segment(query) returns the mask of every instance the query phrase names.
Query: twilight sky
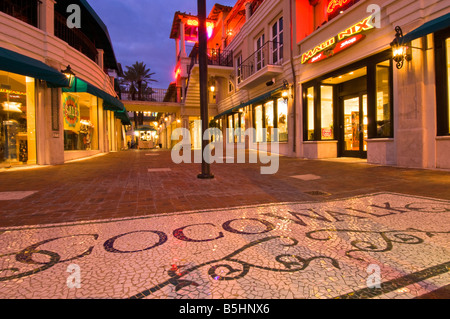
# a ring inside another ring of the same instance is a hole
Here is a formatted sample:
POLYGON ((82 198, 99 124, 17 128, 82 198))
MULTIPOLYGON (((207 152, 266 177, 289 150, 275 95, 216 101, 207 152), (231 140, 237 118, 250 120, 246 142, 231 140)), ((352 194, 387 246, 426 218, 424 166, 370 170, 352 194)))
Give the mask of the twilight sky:
MULTIPOLYGON (((197 14, 197 0, 89 0, 88 2, 107 26, 115 52, 117 60, 122 66, 125 72, 126 66, 130 66, 137 61, 143 61, 151 71, 156 73, 152 78, 158 80, 153 87, 166 89, 173 80, 175 64, 175 41, 169 38, 175 11, 197 14)), ((237 0, 206 0, 208 15, 215 3, 233 7, 237 0)))

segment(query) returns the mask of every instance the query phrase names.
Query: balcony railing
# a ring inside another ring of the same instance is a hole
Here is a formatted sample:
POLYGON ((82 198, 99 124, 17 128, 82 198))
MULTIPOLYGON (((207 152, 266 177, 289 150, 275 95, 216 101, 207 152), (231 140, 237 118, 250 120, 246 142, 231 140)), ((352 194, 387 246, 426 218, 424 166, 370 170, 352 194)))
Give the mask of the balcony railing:
POLYGON ((29 24, 35 27, 39 27, 39 8, 42 1, 36 0, 0 0, 0 11, 29 24))
POLYGON ((98 53, 97 49, 95 45, 80 29, 74 28, 69 28, 67 25, 67 19, 62 14, 55 11, 55 36, 62 40, 66 42, 72 47, 85 55, 93 61, 97 63, 97 59, 98 53))
POLYGON ((244 81, 251 76, 261 70, 268 65, 281 65, 283 59, 282 54, 283 46, 274 41, 268 41, 258 49, 251 55, 245 60, 242 62, 238 69, 238 75, 240 76, 240 80, 244 81))
MULTIPOLYGON (((233 67, 233 54, 232 50, 211 49, 207 49, 207 61, 208 65, 223 66, 229 67, 233 67)), ((191 63, 190 68, 191 70, 194 65, 199 63, 198 51, 198 47, 194 47, 190 55, 191 59, 191 63)))
POLYGON ((121 90, 121 99, 125 101, 129 101, 133 100, 138 101, 163 102, 181 102, 177 100, 182 98, 181 94, 182 88, 180 87, 178 88, 172 87, 169 89, 164 89, 154 88, 148 89, 148 92, 142 93, 140 97, 137 92, 133 94, 128 90, 121 90))

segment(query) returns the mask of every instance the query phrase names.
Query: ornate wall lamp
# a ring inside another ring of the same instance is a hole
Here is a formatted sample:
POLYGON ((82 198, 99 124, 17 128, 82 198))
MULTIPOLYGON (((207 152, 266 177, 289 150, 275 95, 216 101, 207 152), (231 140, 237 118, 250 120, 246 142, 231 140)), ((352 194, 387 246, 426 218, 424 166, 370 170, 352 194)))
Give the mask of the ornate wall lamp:
POLYGON ((61 74, 62 72, 67 78, 69 82, 69 88, 71 88, 73 84, 75 78, 75 74, 72 70, 69 64, 65 70, 61 70, 61 74))
POLYGON ((391 43, 392 53, 392 57, 396 64, 397 69, 401 69, 404 65, 404 61, 412 61, 412 56, 410 50, 412 49, 404 43, 403 34, 401 27, 397 26, 395 27, 396 35, 395 33, 395 38, 391 43))

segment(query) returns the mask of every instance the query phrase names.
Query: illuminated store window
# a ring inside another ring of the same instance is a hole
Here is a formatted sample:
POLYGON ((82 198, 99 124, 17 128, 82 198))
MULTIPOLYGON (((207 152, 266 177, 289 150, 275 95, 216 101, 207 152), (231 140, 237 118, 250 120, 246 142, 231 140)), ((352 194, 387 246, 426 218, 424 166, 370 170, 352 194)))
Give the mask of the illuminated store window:
POLYGON ((234 133, 233 116, 231 115, 229 116, 228 117, 228 124, 227 128, 228 138, 228 143, 233 143, 234 141, 234 133))
POLYGON ((265 104, 264 103, 265 111, 265 119, 266 137, 266 141, 269 142, 273 141, 273 137, 274 119, 274 101, 270 101, 265 104))
POLYGON ((87 93, 79 93, 75 94, 67 93, 63 93, 63 99, 62 97, 63 107, 64 129, 64 151, 73 151, 98 150, 99 148, 98 135, 98 98, 87 93))
POLYGON ((36 142, 35 83, 35 79, 16 74, 0 71, 0 167, 10 167, 15 165, 32 164, 36 164, 36 142))
POLYGON ((235 142, 240 142, 240 132, 239 117, 239 113, 236 113, 232 116, 234 116, 234 123, 235 131, 234 129, 235 134, 234 138, 235 142))
POLYGON ((445 42, 446 56, 446 66, 447 64, 446 70, 447 90, 447 97, 446 95, 447 103, 447 123, 446 127, 447 131, 447 134, 450 134, 450 38, 447 38, 445 42))
POLYGON ((334 140, 334 127, 333 122, 334 124, 333 111, 333 86, 321 86, 321 140, 334 140))
POLYGON ((376 113, 377 133, 377 137, 389 137, 392 135, 391 128, 391 124, 390 85, 389 81, 390 75, 390 65, 389 61, 385 61, 376 65, 376 113))
POLYGON ((239 114, 240 116, 240 127, 241 131, 240 138, 240 142, 243 143, 245 142, 245 133, 246 129, 245 124, 245 114, 244 109, 241 109, 239 114))
POLYGON ((278 135, 279 133, 278 141, 280 142, 284 142, 288 141, 288 121, 287 117, 288 113, 288 103, 286 99, 282 98, 281 98, 277 100, 277 107, 278 135))
POLYGON ((314 134, 315 127, 314 122, 315 115, 314 112, 314 87, 311 87, 307 89, 307 99, 306 97, 307 105, 307 140, 311 141, 315 139, 314 134))
POLYGON ((436 108, 437 136, 446 136, 450 135, 450 28, 448 28, 443 30, 439 31, 434 34, 435 51, 436 85, 436 108))
POLYGON ((254 121, 256 133, 256 137, 255 142, 263 142, 263 129, 262 131, 263 126, 262 117, 263 119, 262 106, 263 105, 259 105, 254 108, 254 121))

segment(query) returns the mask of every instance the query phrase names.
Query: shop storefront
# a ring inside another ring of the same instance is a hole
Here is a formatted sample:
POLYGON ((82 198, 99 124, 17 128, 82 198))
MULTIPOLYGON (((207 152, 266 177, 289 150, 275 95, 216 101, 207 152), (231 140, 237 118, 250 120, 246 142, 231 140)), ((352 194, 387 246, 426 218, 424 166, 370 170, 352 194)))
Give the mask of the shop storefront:
POLYGON ((80 93, 76 94, 70 93, 64 93, 62 97, 63 103, 64 131, 64 151, 84 151, 99 150, 98 117, 98 97, 85 93, 80 93))
MULTIPOLYGON (((46 132, 45 119, 42 109, 44 105, 44 92, 47 92, 47 96, 51 97, 48 101, 48 109, 54 110, 58 105, 57 93, 60 92, 60 87, 68 86, 69 82, 65 75, 42 62, 4 48, 0 48, 0 168, 7 168, 26 165, 40 164, 39 159, 43 160, 45 154, 41 151, 39 146, 46 132)), ((52 123, 54 119, 60 120, 55 116, 56 112, 48 112, 52 123)))
POLYGON ((393 114, 392 87, 393 68, 390 49, 317 78, 302 85, 303 95, 303 129, 303 141, 333 141, 337 143, 335 147, 336 152, 335 157, 354 157, 367 158, 368 140, 380 138, 393 138, 393 114))
POLYGON ((2 71, 0 71, 0 168, 28 164, 36 164, 36 116, 35 93, 35 79, 21 75, 2 71))

